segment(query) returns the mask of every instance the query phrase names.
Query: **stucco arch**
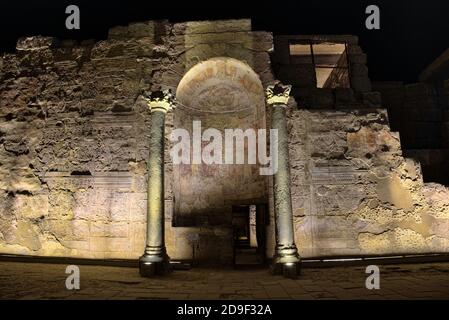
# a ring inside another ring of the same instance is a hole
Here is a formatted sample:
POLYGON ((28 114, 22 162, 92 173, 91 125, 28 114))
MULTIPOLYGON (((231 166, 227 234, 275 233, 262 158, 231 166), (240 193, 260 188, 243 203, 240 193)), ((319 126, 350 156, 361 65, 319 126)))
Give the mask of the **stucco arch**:
POLYGON ((249 105, 258 108, 264 108, 264 98, 263 87, 259 77, 249 65, 237 59, 226 57, 215 57, 199 63, 191 68, 184 76, 179 83, 176 93, 177 100, 185 106, 191 107, 196 106, 195 109, 200 109, 205 112, 237 112, 249 105))
MULTIPOLYGON (((176 92, 176 98, 179 104, 174 113, 174 128, 183 128, 192 133, 193 121, 201 121, 202 131, 209 128, 217 129, 222 132, 226 129, 258 129, 266 127, 265 118, 265 105, 264 90, 259 77, 248 64, 233 58, 225 57, 215 57, 199 63, 192 67, 179 82, 176 92)), ((174 212, 174 225, 225 225, 230 224, 232 205, 242 203, 261 201, 265 199, 266 191, 265 178, 259 175, 257 164, 230 165, 182 164, 173 166, 173 189, 175 201, 174 212)))

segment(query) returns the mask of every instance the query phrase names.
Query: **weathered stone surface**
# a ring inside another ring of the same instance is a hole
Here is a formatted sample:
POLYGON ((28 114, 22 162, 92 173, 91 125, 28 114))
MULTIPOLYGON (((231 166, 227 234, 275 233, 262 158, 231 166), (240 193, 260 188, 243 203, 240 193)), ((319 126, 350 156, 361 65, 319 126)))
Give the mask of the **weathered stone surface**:
POLYGON ((176 34, 196 34, 215 33, 232 32, 251 31, 251 20, 247 19, 240 19, 238 20, 228 20, 206 21, 194 21, 190 22, 178 23, 174 24, 173 29, 176 34))
POLYGON ((352 63, 361 64, 366 64, 367 62, 367 55, 363 53, 359 54, 355 53, 353 54, 349 54, 349 59, 352 63))
POLYGON ((0 80, 3 76, 3 60, 4 60, 3 56, 0 56, 0 80))
MULTIPOLYGON (((143 89, 154 89, 161 85, 170 87, 175 90, 185 73, 195 64, 216 56, 230 56, 245 62, 260 75, 264 85, 273 80, 268 52, 272 49, 272 35, 265 32, 251 32, 250 20, 223 21, 171 24, 166 21, 150 21, 111 29, 107 41, 65 41, 55 48, 53 38, 33 37, 18 40, 18 54, 4 54, 0 60, 0 160, 0 187, 2 198, 0 221, 0 247, 2 252, 39 255, 60 255, 93 258, 135 258, 142 254, 144 242, 146 213, 146 163, 148 156, 149 115, 144 104, 138 97, 143 89)), ((209 254, 226 263, 231 262, 230 231, 218 228, 202 230, 202 244, 210 243, 202 255, 204 260, 209 254), (215 249, 222 245, 225 255, 215 249)), ((166 202, 167 228, 171 229, 174 206, 172 166, 167 147, 166 202)), ((192 254, 190 245, 186 249, 181 245, 186 240, 180 238, 173 257, 189 258, 192 254)), ((207 193, 204 201, 210 203, 223 202, 222 190, 207 193)), ((262 190, 265 185, 248 181, 249 190, 262 190)), ((241 196, 248 198, 261 197, 254 193, 241 188, 241 196)), ((174 120, 167 116, 167 134, 174 120)), ((175 236, 174 232, 167 232, 169 245, 175 236)), ((223 216, 216 214, 215 223, 221 223, 223 216)), ((235 185, 228 183, 224 190, 229 190, 235 185)), ((262 124, 262 117, 254 120, 262 124)), ((191 206, 187 200, 183 205, 191 206)), ((211 212, 219 207, 213 206, 211 212)))
POLYGON ((16 46, 16 49, 20 51, 25 51, 40 50, 49 48, 54 44, 55 40, 55 39, 51 37, 47 37, 38 36, 34 37, 28 37, 19 39, 16 46))
POLYGON ((371 83, 369 79, 364 74, 363 76, 357 75, 359 76, 355 76, 351 77, 351 85, 353 89, 357 92, 367 92, 371 91, 371 83))
POLYGON ((449 172, 447 164, 449 157, 448 149, 449 145, 449 132, 447 124, 447 103, 446 98, 448 91, 447 81, 437 82, 423 82, 404 85, 402 82, 380 82, 376 84, 376 90, 382 93, 382 98, 385 105, 388 105, 390 123, 393 130, 400 130, 402 146, 406 155, 420 161, 423 172, 425 172, 425 180, 440 183, 447 185, 449 181, 449 172))
POLYGON ((364 64, 356 63, 352 63, 351 66, 351 75, 354 77, 367 77, 368 75, 368 69, 366 65, 364 64))
POLYGON ((355 102, 355 98, 353 90, 349 88, 337 88, 334 90, 335 94, 335 99, 336 99, 335 103, 340 106, 343 105, 348 105, 355 102))
POLYGON ((41 248, 41 244, 39 240, 38 235, 33 224, 23 221, 19 221, 16 228, 16 238, 15 243, 19 244, 28 248, 31 250, 36 251, 40 249, 41 248))
POLYGON ((363 102, 366 106, 376 108, 380 108, 382 104, 381 94, 378 92, 366 92, 368 93, 363 93, 362 96, 363 102))
POLYGON ((449 199, 448 195, 449 191, 448 188, 437 184, 426 184, 423 188, 423 194, 425 198, 429 208, 429 213, 437 218, 449 219, 449 199))
POLYGON ((327 111, 310 111, 302 110, 292 112, 289 117, 290 143, 294 147, 290 149, 293 209, 295 214, 296 243, 302 256, 369 254, 419 253, 448 251, 448 234, 443 231, 448 221, 449 208, 448 204, 449 194, 446 188, 440 185, 423 183, 419 164, 410 159, 403 159, 398 136, 390 131, 382 110, 376 110, 331 112, 327 111))
POLYGON ((405 188, 398 176, 394 175, 383 178, 379 178, 377 184, 377 193, 380 201, 391 204, 400 209, 408 211, 413 208, 413 203, 410 191, 405 188))

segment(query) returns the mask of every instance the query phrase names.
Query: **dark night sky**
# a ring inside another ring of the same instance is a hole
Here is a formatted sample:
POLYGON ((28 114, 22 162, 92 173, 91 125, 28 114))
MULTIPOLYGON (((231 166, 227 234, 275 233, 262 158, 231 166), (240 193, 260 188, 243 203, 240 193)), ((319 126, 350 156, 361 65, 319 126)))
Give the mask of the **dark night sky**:
POLYGON ((449 46, 449 0, 391 0, 387 1, 343 0, 338 1, 266 0, 183 0, 159 0, 97 1, 76 0, 10 1, 6 0, 0 4, 0 51, 13 51, 17 38, 22 36, 39 35, 55 36, 61 39, 69 38, 76 39, 106 39, 108 28, 117 25, 125 25, 131 22, 155 19, 168 19, 172 21, 181 21, 226 18, 252 18, 254 30, 265 30, 280 34, 354 34, 359 36, 362 48, 368 55, 370 77, 375 80, 403 80, 409 82, 415 81, 422 70, 449 46), (370 31, 365 28, 365 7, 370 4, 377 4, 381 9, 381 30, 370 31), (73 31, 65 29, 65 7, 70 4, 79 5, 81 12, 81 30, 73 31))

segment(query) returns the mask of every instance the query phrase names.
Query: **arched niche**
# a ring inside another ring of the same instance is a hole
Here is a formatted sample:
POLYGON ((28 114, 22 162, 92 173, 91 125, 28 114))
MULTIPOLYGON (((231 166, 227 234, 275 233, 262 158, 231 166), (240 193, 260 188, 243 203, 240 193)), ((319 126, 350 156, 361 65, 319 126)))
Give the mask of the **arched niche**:
MULTIPOLYGON (((179 82, 176 93, 178 105, 174 113, 174 129, 179 128, 187 129, 192 139, 193 133, 193 121, 201 121, 201 129, 215 128, 222 133, 223 141, 223 153, 225 148, 224 129, 252 129, 257 130, 266 128, 264 90, 258 75, 244 62, 229 57, 217 57, 199 63, 190 69, 179 82)), ((173 168, 174 215, 173 222, 175 226, 231 225, 232 213, 232 206, 238 204, 251 204, 265 201, 266 195, 266 180, 264 176, 260 176, 258 164, 248 164, 247 157, 247 143, 245 143, 245 164, 193 164, 192 154, 190 164, 175 164, 173 168)), ((206 146, 210 141, 202 141, 202 147, 206 146)))

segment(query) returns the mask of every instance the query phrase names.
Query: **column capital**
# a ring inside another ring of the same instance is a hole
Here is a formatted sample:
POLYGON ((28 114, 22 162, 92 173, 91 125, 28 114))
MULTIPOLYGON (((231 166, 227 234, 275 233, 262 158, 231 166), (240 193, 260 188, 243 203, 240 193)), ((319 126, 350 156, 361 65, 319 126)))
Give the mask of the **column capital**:
POLYGON ((143 97, 146 101, 148 107, 151 112, 160 111, 165 113, 175 108, 175 99, 173 94, 172 94, 170 89, 164 90, 153 91, 148 94, 144 94, 143 97))
POLYGON ((287 106, 288 101, 291 89, 291 85, 284 85, 280 82, 278 81, 273 85, 269 85, 266 90, 266 100, 268 105, 282 105, 287 106))

